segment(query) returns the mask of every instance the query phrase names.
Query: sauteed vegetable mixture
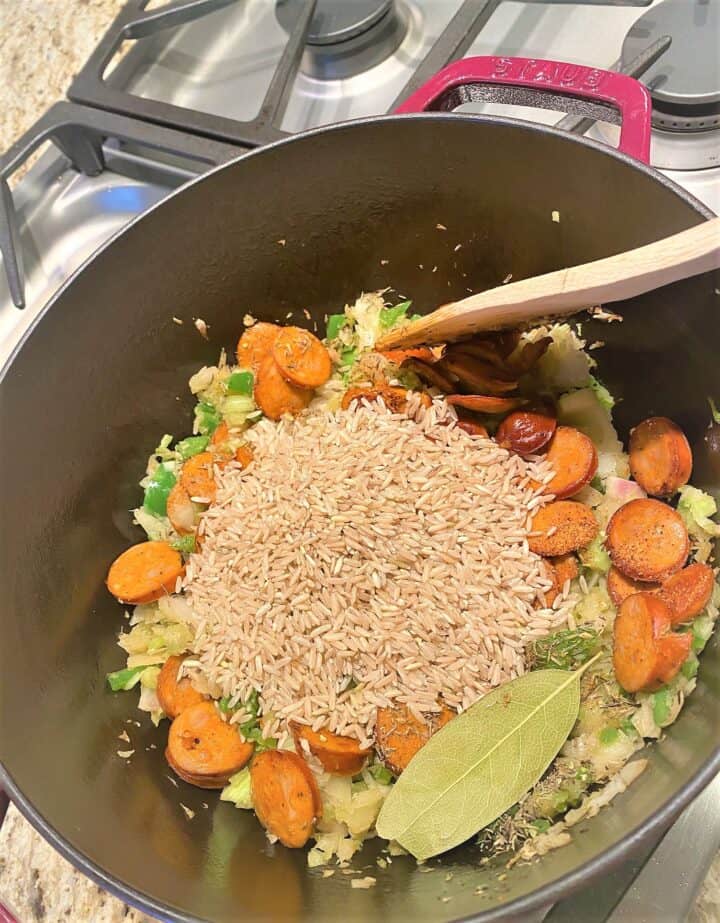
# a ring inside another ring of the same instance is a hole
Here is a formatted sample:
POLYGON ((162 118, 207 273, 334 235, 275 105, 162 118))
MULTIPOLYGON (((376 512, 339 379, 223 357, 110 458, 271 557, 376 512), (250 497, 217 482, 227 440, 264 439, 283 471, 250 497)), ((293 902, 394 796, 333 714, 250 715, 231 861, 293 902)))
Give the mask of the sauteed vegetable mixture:
POLYGON ((328 318, 324 341, 305 329, 247 320, 233 360, 199 370, 189 382, 197 401, 191 435, 177 440, 165 434, 147 463, 143 503, 133 514, 149 539, 124 551, 108 569, 107 588, 132 611, 129 629, 118 636, 128 664, 107 678, 112 691, 140 689, 140 706, 157 725, 168 719, 166 761, 179 778, 255 814, 271 839, 293 849, 309 845, 309 865, 348 861, 368 837, 382 837, 391 855, 409 852, 421 861, 473 838, 481 855, 527 859, 568 842, 571 826, 605 806, 643 771, 647 762, 632 756, 674 722, 696 682, 700 655, 713 630, 720 600, 712 558, 716 501, 691 485, 692 453, 685 435, 673 421, 658 415, 636 423, 626 453, 612 425, 613 397, 597 379, 579 330, 567 324, 478 336, 456 344, 379 352, 373 346, 386 329, 406 321, 411 303, 390 306, 375 292, 328 318))

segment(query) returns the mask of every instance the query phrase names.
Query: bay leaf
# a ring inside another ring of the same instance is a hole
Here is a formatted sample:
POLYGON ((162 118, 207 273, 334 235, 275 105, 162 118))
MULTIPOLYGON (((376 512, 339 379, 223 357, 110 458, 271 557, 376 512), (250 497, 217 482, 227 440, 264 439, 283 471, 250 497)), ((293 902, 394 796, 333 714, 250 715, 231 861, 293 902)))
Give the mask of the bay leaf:
POLYGON ((446 851, 463 842, 492 822, 514 804, 540 779, 567 739, 578 716, 580 700, 580 677, 585 668, 573 673, 553 669, 530 672, 495 689, 437 732, 415 756, 394 785, 379 814, 376 827, 380 837, 398 842, 417 859, 425 859, 446 851))

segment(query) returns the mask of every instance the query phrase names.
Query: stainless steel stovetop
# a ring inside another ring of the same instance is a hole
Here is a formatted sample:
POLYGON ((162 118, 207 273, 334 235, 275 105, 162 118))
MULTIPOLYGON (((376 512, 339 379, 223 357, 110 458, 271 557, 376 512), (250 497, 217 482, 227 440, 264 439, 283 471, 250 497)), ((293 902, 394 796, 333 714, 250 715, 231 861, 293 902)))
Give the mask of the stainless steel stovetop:
MULTIPOLYGON (((102 243, 133 219, 191 178, 254 147, 309 127, 386 112, 451 60, 470 55, 518 56, 564 61, 641 75, 653 93, 655 108, 651 163, 720 213, 720 0, 600 0, 540 2, 511 0, 199 0, 148 9, 148 0, 130 0, 69 90, 70 101, 57 104, 0 161, 0 367, 49 298, 102 243), (5 184, 31 151, 48 139, 54 142, 12 190, 5 184)), ((544 913, 546 921, 612 921, 618 923, 683 920, 720 842, 720 777, 689 807, 664 838, 605 879, 544 913)), ((612 144, 618 140, 615 126, 589 123, 556 112, 484 103, 462 108, 504 114, 581 131, 612 144)))

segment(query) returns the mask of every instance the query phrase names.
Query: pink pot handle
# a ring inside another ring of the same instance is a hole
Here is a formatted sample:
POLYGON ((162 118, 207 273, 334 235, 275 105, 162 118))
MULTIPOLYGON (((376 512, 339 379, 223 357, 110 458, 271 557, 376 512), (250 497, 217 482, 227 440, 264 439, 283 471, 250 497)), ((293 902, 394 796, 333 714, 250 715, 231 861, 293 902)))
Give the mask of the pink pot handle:
POLYGON ((462 59, 447 66, 411 95, 396 111, 400 113, 415 113, 429 111, 451 111, 464 103, 481 100, 562 109, 572 100, 571 112, 620 124, 619 150, 645 163, 649 162, 651 123, 651 99, 648 90, 639 81, 622 74, 581 65, 537 59, 506 57, 479 56, 462 59), (501 90, 493 92, 492 87, 516 87, 513 93, 501 90), (589 109, 582 111, 582 102, 589 104, 589 109), (598 115, 598 107, 606 110, 598 115))

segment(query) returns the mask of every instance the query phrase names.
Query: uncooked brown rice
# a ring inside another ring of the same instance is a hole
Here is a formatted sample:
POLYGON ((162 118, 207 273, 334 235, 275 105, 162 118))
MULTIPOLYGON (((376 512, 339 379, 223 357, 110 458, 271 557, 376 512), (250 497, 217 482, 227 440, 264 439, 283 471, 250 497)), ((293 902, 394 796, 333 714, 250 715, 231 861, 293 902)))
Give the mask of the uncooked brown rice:
POLYGON ((537 482, 545 483, 552 475, 544 461, 521 459, 482 437, 471 437, 454 425, 455 411, 440 399, 425 410, 414 395, 406 415, 389 413, 382 405, 357 405, 349 411, 316 412, 277 424, 264 419, 247 433, 256 459, 247 471, 232 463, 217 472, 218 499, 202 518, 202 549, 189 560, 184 586, 196 623, 194 654, 211 689, 238 702, 254 688, 260 689, 267 733, 274 733, 291 718, 371 742, 377 706, 405 703, 416 713, 438 710, 440 700, 454 708, 465 709, 488 689, 523 672, 524 643, 567 621, 572 602, 568 584, 549 609, 543 595, 551 586, 543 560, 527 549, 529 513, 540 504, 537 482))

